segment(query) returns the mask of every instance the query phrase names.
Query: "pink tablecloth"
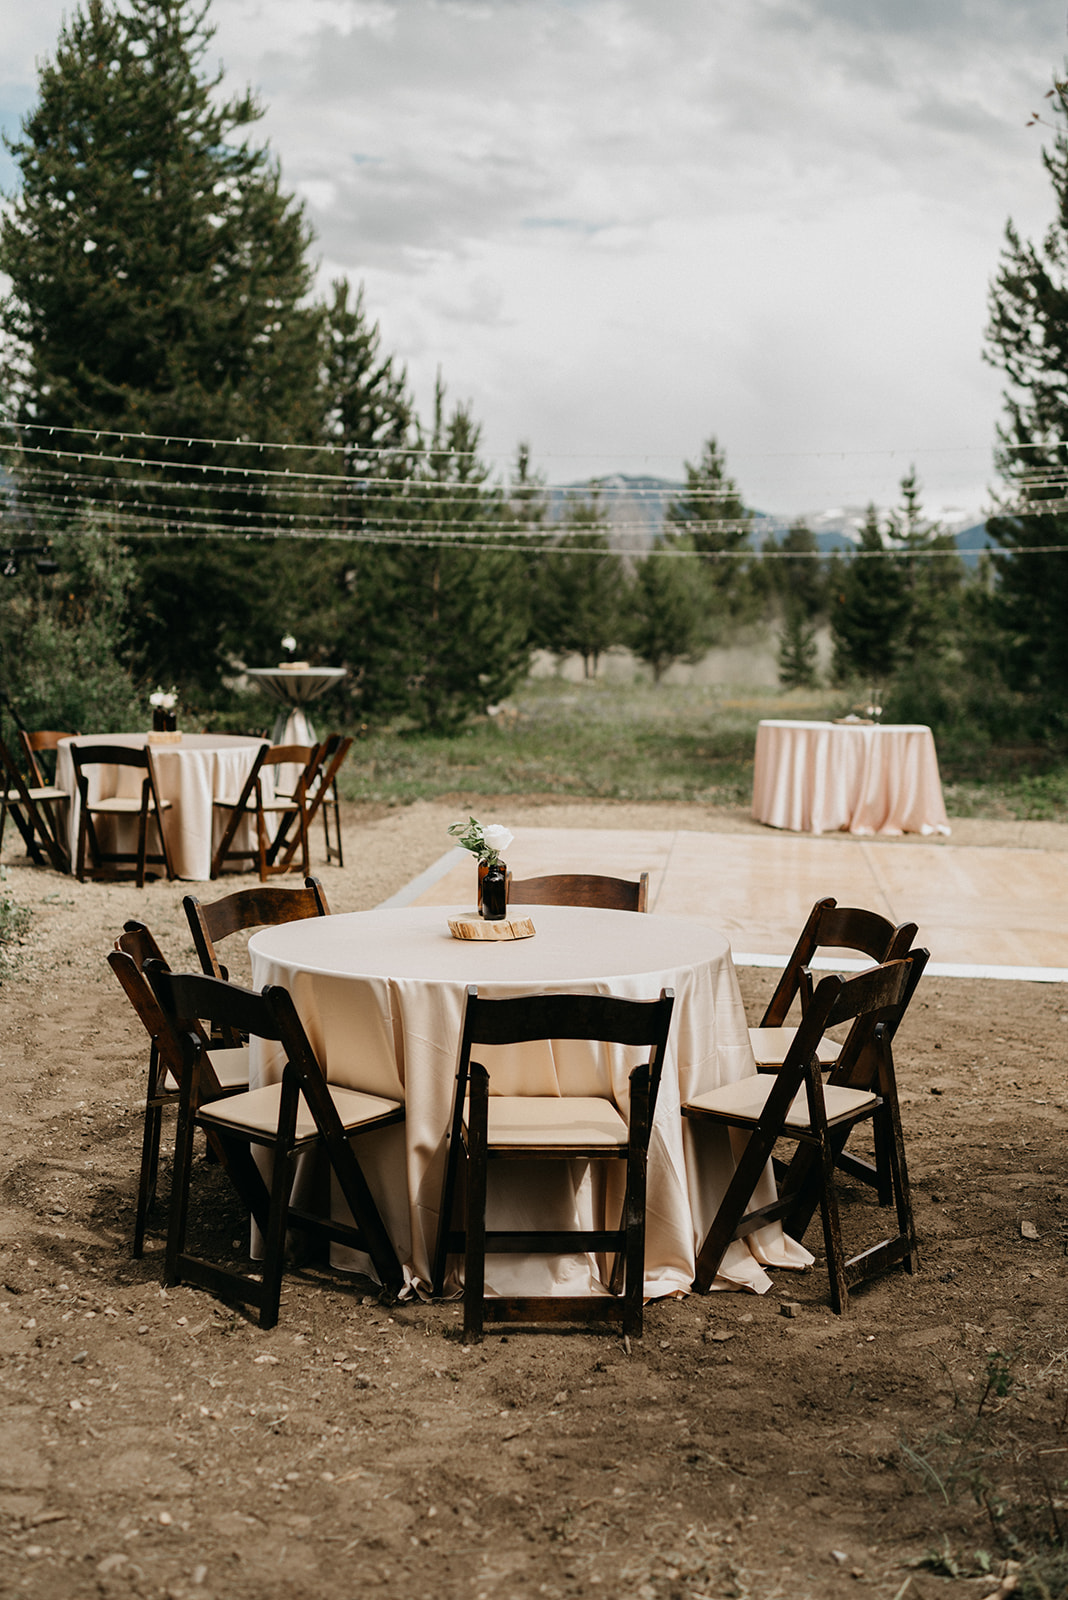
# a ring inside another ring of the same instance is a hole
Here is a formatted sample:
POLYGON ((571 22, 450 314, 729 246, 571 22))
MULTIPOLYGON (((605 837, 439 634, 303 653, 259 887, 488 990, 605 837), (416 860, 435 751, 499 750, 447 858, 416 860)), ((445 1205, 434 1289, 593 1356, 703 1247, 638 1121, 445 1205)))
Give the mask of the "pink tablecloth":
POLYGON ((949 833, 932 732, 924 725, 870 725, 767 720, 758 725, 754 767, 753 814, 757 820, 774 827, 816 834, 843 829, 855 834, 949 833))

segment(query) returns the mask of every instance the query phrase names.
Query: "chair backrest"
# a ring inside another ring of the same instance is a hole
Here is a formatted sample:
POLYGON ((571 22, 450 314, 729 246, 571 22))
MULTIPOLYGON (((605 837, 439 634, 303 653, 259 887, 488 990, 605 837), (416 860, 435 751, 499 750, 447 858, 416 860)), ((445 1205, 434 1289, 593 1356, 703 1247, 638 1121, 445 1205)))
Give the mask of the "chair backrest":
POLYGON ((162 962, 150 961, 145 972, 161 1011, 182 1040, 186 1069, 195 1068, 194 1094, 198 1103, 204 1099, 204 1073, 210 1065, 206 1047, 206 1025, 221 1034, 241 1034, 280 1043, 286 1056, 285 1077, 295 1080, 326 1140, 344 1140, 340 1120, 320 1067, 288 991, 279 985, 267 986, 260 994, 235 984, 199 973, 174 973, 162 962))
POLYGON ((75 736, 70 732, 51 730, 31 731, 19 729, 19 739, 37 786, 45 786, 51 782, 38 758, 40 752, 55 752, 60 741, 75 736))
POLYGON ((102 764, 142 769, 149 773, 153 772, 151 752, 147 745, 109 744, 102 742, 98 744, 71 743, 70 750, 75 770, 80 774, 83 767, 102 764))
POLYGON ((282 888, 260 885, 242 889, 209 904, 202 904, 194 895, 186 895, 183 904, 203 973, 221 979, 225 976, 216 951, 216 943, 236 932, 331 914, 322 885, 317 878, 309 877, 302 888, 282 888))
POLYGON ((879 914, 862 908, 840 907, 833 897, 817 901, 812 909, 764 1014, 760 1027, 782 1027, 795 999, 800 997, 803 1012, 807 1008, 813 992, 812 961, 820 949, 847 951, 862 955, 879 964, 903 958, 911 949, 918 930, 916 924, 911 922, 895 925, 879 914))
MULTIPOLYGON (((160 969, 167 969, 167 964, 154 937, 144 924, 132 920, 126 923, 107 959, 151 1041, 153 1049, 152 1069, 158 1059, 177 1085, 181 1084, 184 1058, 182 1039, 160 1006, 146 975, 146 967, 150 962, 160 969)), ((222 1092, 209 1057, 204 1057, 202 1092, 205 1098, 213 1098, 222 1092)), ((150 1085, 150 1092, 155 1092, 159 1085, 150 1085)))
POLYGON ((308 786, 317 807, 336 783, 337 774, 354 741, 353 736, 334 733, 327 736, 318 747, 317 769, 308 786))
POLYGON ((643 872, 637 882, 608 876, 591 874, 565 874, 544 876, 523 880, 508 878, 507 898, 509 903, 580 906, 643 912, 648 910, 648 872, 643 872))
POLYGON ((480 998, 476 985, 468 987, 456 1077, 456 1098, 454 1106, 454 1136, 458 1136, 473 1048, 482 1045, 508 1045, 541 1040, 587 1040, 650 1048, 648 1060, 650 1119, 653 1113, 662 1070, 674 999, 673 990, 664 989, 656 1001, 636 1001, 591 994, 547 994, 502 999, 480 998))
POLYGON ((795 1093, 807 1067, 819 1074, 818 1047, 825 1030, 847 1022, 852 1024, 831 1078, 832 1083, 865 1090, 875 1089, 881 1061, 910 1003, 929 958, 929 951, 918 947, 905 956, 848 977, 830 973, 816 987, 780 1070, 795 1093))

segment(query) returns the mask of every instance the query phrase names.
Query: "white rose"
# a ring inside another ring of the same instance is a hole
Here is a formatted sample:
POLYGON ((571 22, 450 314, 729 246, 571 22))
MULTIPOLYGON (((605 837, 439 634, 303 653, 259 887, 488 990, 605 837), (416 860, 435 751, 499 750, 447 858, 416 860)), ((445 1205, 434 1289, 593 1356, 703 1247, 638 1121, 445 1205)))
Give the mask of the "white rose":
POLYGON ((498 854, 508 848, 513 841, 513 835, 508 829, 501 825, 492 824, 483 827, 483 838, 487 849, 498 854))

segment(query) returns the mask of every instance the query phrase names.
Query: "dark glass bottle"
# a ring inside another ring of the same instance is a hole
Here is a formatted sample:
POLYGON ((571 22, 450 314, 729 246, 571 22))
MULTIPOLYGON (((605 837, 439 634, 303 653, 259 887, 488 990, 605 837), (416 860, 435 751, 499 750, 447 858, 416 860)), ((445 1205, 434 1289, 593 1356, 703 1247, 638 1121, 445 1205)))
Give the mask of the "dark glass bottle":
POLYGON ((481 914, 485 920, 503 920, 506 915, 506 870, 504 864, 498 861, 489 865, 482 882, 482 893, 481 914))

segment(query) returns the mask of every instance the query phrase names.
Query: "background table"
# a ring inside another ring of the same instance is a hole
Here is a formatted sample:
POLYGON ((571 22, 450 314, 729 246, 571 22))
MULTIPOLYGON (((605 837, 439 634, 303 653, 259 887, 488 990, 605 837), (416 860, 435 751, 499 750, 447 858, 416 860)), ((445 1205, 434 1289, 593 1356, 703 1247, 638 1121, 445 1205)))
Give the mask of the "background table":
POLYGON ((845 829, 855 834, 949 833, 932 732, 925 725, 872 725, 823 722, 765 720, 758 723, 753 780, 753 816, 772 827, 815 833, 845 829))
MULTIPOLYGON (((225 823, 225 817, 212 809, 215 798, 238 798, 264 739, 232 735, 184 734, 179 744, 155 744, 151 746, 160 798, 173 803, 163 820, 176 876, 206 882, 210 877, 213 844, 225 823)), ((57 752, 57 786, 72 794, 68 823, 72 862, 76 857, 80 804, 69 745, 115 744, 141 748, 149 742, 147 733, 82 736, 60 742, 57 752)), ((135 769, 101 767, 88 770, 91 799, 117 795, 140 795, 142 774, 135 769)), ((274 799, 274 781, 272 769, 263 769, 264 799, 274 799)), ((136 841, 137 818, 119 824, 136 841)), ((245 821, 238 832, 247 835, 238 847, 250 849, 249 824, 245 821)))
MULTIPOLYGON (((554 990, 647 999, 672 986, 677 999, 649 1154, 646 1293, 652 1297, 690 1289, 696 1251, 734 1168, 728 1140, 718 1129, 682 1121, 679 1099, 755 1072, 746 1021, 728 943, 721 933, 697 921, 573 907, 530 907, 537 931, 532 939, 498 944, 455 941, 448 932, 449 909, 431 906, 337 915, 256 931, 249 943, 254 987, 277 982, 287 986, 330 1081, 406 1101, 406 1124, 357 1137, 356 1146, 392 1237, 411 1279, 427 1285, 437 1230, 446 1132, 450 1117, 466 986, 497 998, 554 990)), ((607 1095, 626 1113, 629 1071, 636 1052, 560 1042, 480 1055, 500 1093, 607 1095)), ((601 1226, 607 1199, 586 1164, 494 1168, 493 1227, 529 1225, 531 1214, 548 1226, 601 1226)), ((585 1293, 598 1286, 590 1259, 490 1257, 488 1281, 497 1292, 585 1293)), ((731 1247, 721 1272, 725 1282, 762 1291, 770 1285, 763 1265, 804 1265, 813 1259, 775 1226, 731 1247)), ((254 1040, 250 1075, 254 1084, 275 1080, 282 1069, 276 1047, 254 1040)))
POLYGON ((272 744, 314 744, 318 740, 310 719, 302 708, 346 675, 348 669, 327 667, 303 668, 278 667, 274 668, 247 669, 247 674, 280 708, 272 732, 272 744))

